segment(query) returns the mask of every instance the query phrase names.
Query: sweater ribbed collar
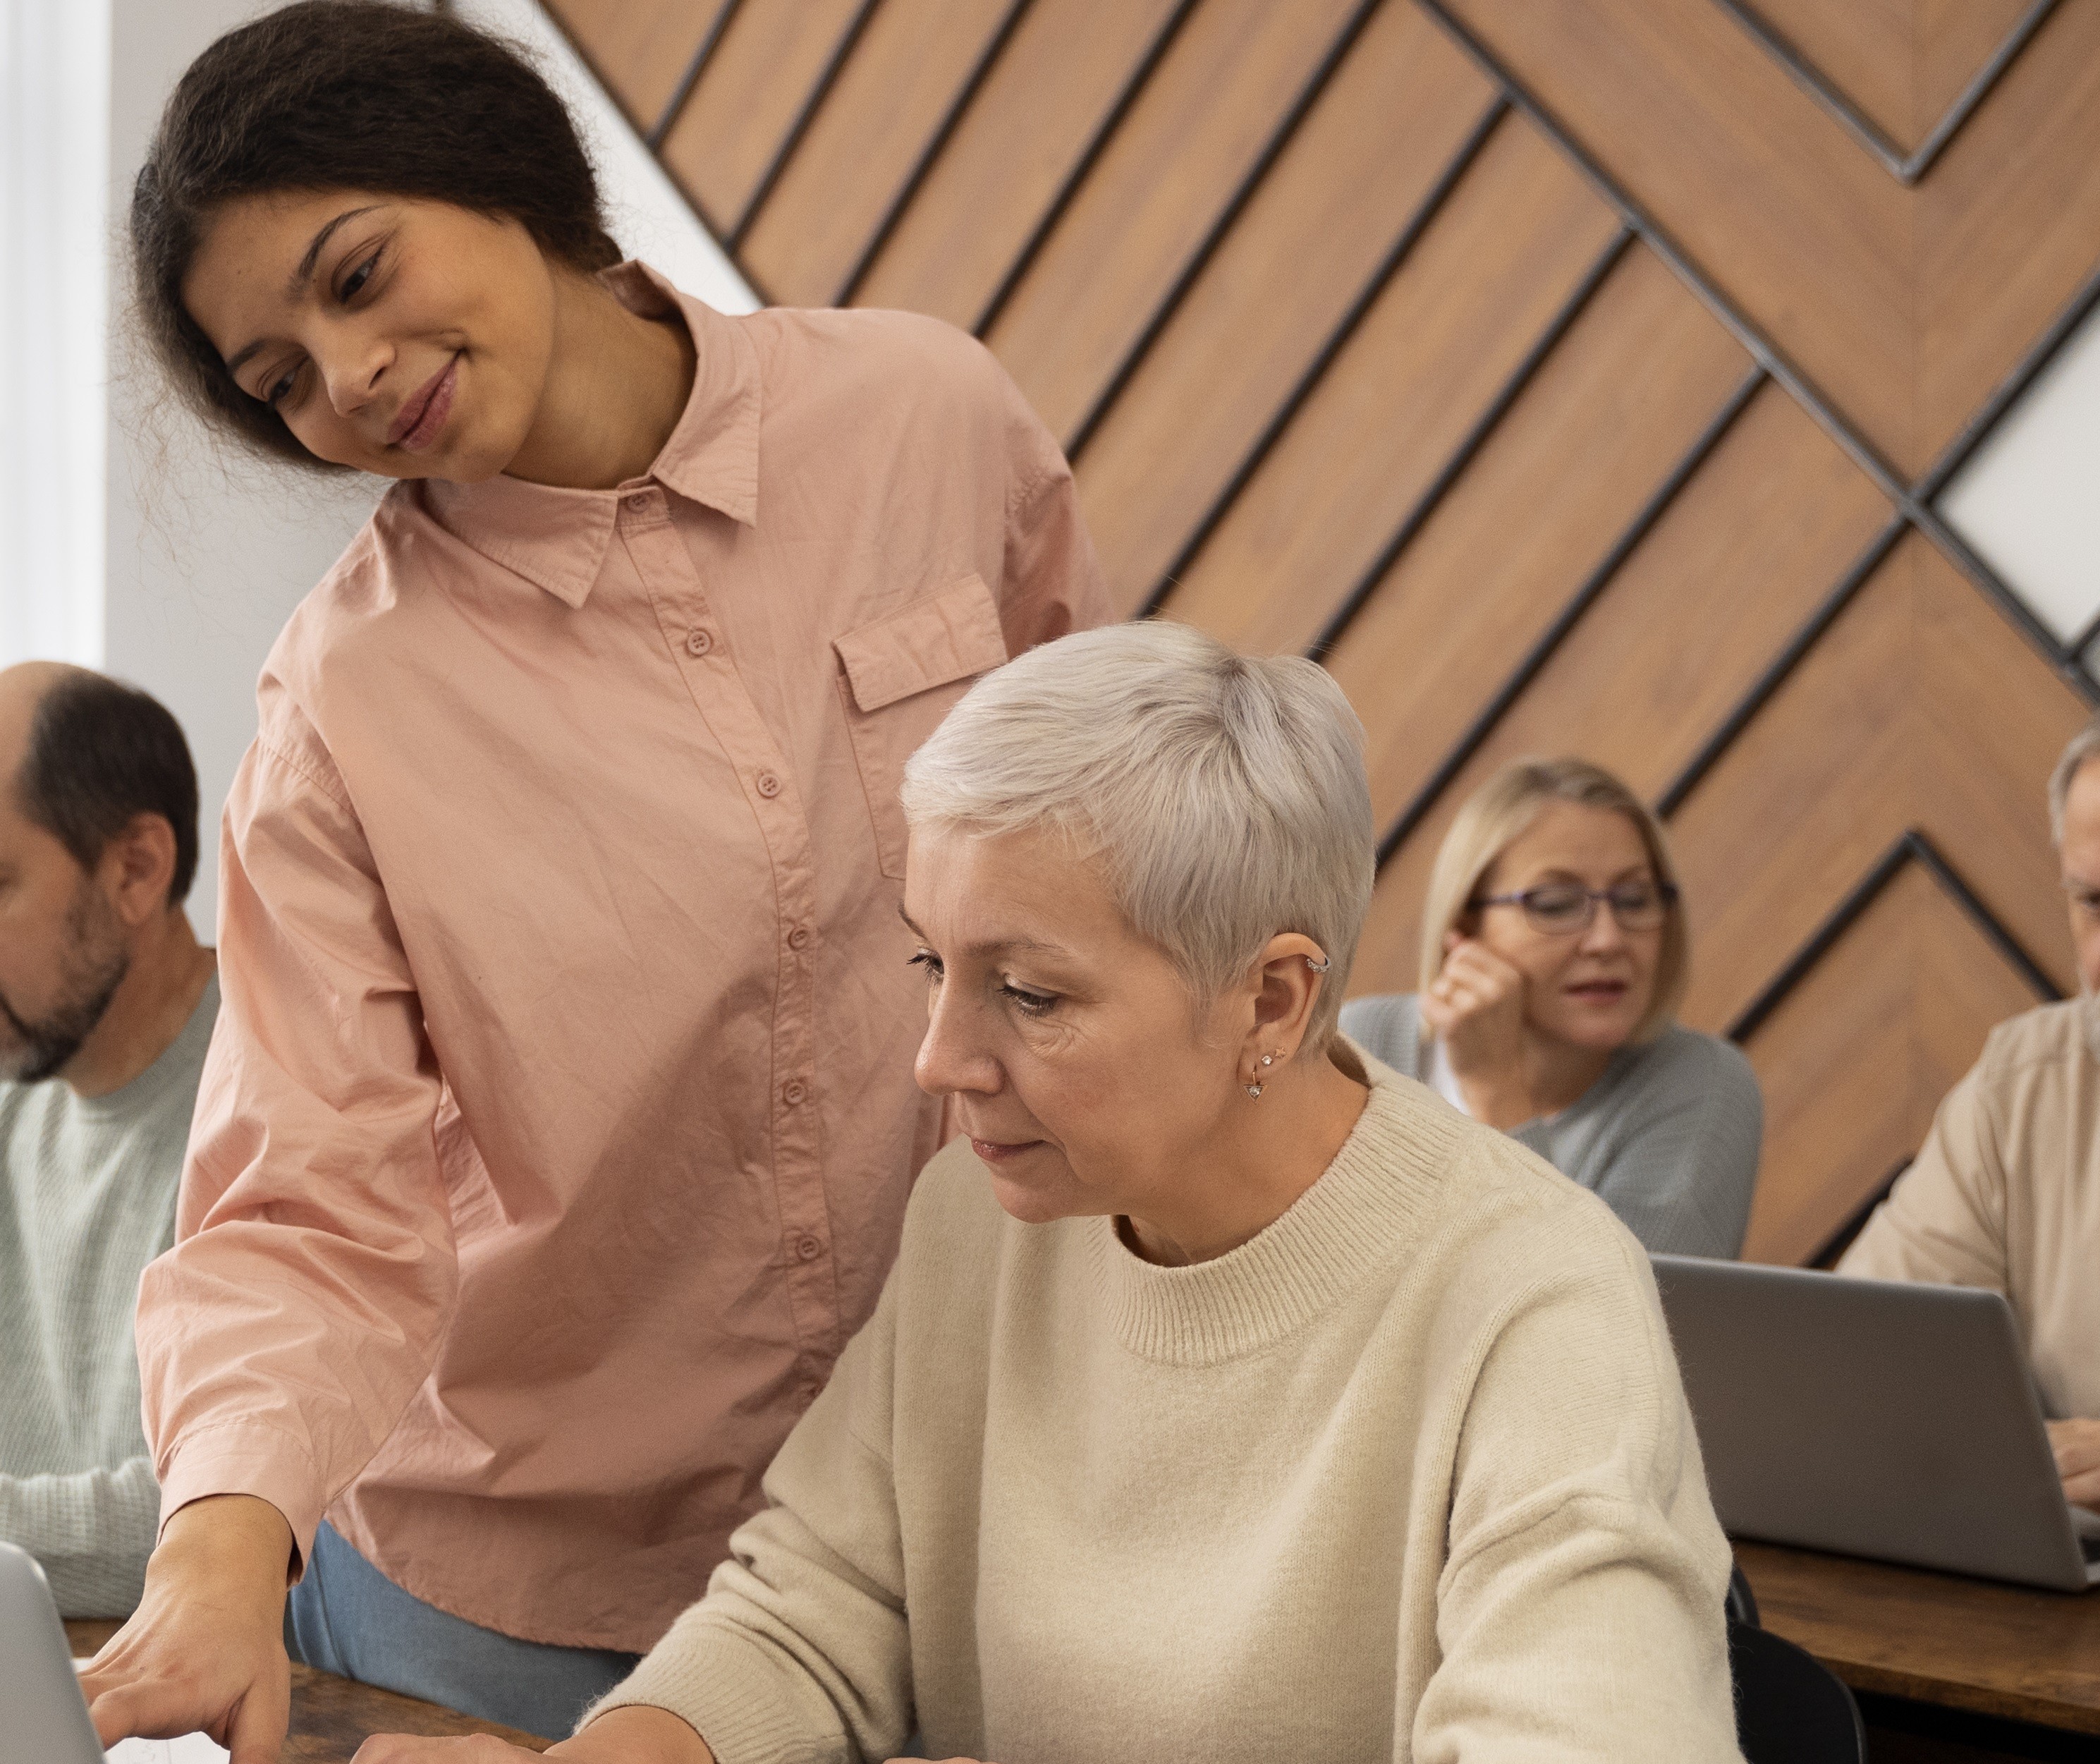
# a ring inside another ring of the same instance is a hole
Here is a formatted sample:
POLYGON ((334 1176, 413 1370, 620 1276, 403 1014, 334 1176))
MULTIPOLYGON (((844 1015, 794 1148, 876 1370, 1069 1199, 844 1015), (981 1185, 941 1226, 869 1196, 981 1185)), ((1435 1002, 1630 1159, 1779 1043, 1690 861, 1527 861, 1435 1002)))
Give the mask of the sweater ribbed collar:
POLYGON ((220 1006, 219 979, 215 965, 184 1027, 144 1071, 117 1090, 93 1098, 68 1097, 73 1112, 81 1119, 95 1122, 129 1121, 146 1114, 174 1084, 187 1080, 194 1092, 220 1006))
POLYGON ((1227 1254, 1187 1267, 1162 1267, 1145 1262, 1123 1245, 1113 1218, 1084 1221, 1091 1278, 1115 1337, 1126 1349, 1147 1359, 1192 1366, 1213 1364, 1260 1351, 1280 1341, 1350 1293, 1378 1270, 1395 1265, 1416 1242, 1449 1165, 1462 1122, 1380 1068, 1372 1068, 1370 1096, 1359 1120, 1328 1169, 1277 1220, 1227 1254))

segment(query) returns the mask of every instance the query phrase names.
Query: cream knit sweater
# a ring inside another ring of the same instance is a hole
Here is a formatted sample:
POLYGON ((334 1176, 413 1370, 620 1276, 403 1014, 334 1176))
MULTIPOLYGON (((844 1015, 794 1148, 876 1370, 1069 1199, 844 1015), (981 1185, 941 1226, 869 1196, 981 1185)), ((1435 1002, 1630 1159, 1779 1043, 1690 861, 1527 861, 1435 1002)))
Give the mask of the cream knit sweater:
POLYGON ((1737 1758, 1722 1610, 1728 1563, 1643 1253, 1603 1204, 1503 1135, 1464 1120, 1414 1082, 1372 1065, 1373 1098, 1335 1163, 1278 1222, 1220 1259, 1170 1270, 1132 1256, 1105 1218, 1023 1226, 1001 1212, 966 1141, 950 1145, 923 1174, 880 1305, 767 1473, 768 1508, 739 1530, 706 1594, 593 1714, 627 1702, 660 1705, 691 1722, 724 1764, 889 1758, 917 1724, 934 1758, 957 1753, 1004 1764, 1333 1764, 1375 1759, 1701 1763, 1737 1758))

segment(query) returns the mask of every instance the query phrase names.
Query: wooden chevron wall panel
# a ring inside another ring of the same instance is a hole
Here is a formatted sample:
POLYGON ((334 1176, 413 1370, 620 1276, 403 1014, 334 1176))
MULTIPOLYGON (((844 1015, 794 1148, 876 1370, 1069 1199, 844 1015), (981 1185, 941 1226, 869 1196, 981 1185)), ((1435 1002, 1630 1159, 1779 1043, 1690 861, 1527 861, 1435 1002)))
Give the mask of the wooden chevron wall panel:
POLYGON ((1908 1156, 1992 1022, 2076 984, 2040 794, 2053 757, 2100 696, 2077 657, 1941 516, 1935 499, 2100 296, 2100 0, 547 0, 552 12, 765 298, 901 306, 938 315, 983 338, 1065 442, 1119 606, 1194 622, 1251 652, 1309 653, 1331 668, 1363 716, 1384 847, 1355 988, 1409 986, 1429 860, 1464 794, 1515 754, 1579 751, 1616 768, 1658 804, 1681 851, 1696 949, 1688 1020, 1742 1041, 1766 1085, 1770 1126, 1749 1253, 1789 1262, 1822 1254, 1908 1156))

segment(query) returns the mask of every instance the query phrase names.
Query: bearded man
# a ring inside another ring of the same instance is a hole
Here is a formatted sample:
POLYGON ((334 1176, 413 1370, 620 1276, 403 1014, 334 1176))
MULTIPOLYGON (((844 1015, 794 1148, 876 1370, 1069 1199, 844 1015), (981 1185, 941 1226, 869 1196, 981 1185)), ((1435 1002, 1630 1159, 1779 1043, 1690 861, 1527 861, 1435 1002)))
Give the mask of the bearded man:
POLYGON ((123 1616, 135 1607, 157 1526, 158 1492, 143 1434, 132 1323, 140 1271, 172 1241, 176 1193, 202 1064, 219 1002, 214 953, 198 945, 182 906, 197 865, 197 788, 190 753, 174 717, 147 694, 84 670, 34 662, 0 672, 0 1537, 38 1556, 67 1616, 123 1616))

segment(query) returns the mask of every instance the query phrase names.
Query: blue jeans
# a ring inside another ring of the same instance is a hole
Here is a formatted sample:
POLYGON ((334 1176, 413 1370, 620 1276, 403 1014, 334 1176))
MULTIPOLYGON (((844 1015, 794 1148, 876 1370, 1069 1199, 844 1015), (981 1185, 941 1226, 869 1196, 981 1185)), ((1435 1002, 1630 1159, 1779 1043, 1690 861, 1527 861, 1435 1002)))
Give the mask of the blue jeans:
POLYGON ((551 1740, 567 1737, 582 1710, 630 1673, 639 1656, 623 1652, 567 1647, 514 1638, 436 1609, 389 1581, 324 1521, 305 1574, 288 1599, 285 1625, 287 1651, 293 1660, 318 1669, 422 1699, 551 1740))

